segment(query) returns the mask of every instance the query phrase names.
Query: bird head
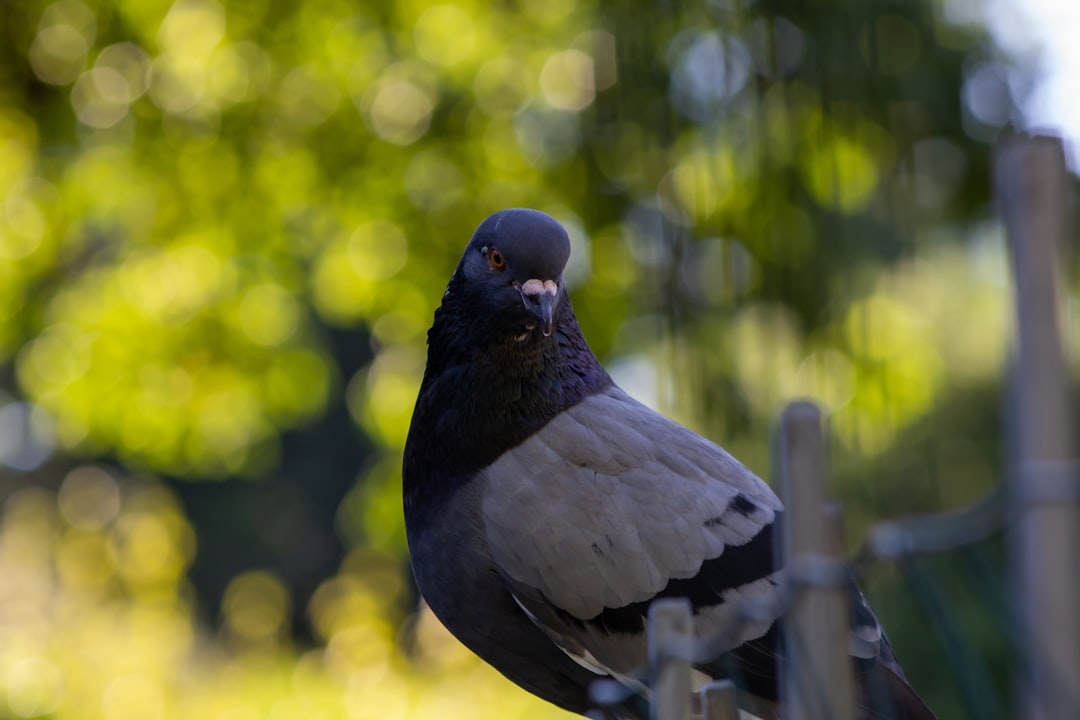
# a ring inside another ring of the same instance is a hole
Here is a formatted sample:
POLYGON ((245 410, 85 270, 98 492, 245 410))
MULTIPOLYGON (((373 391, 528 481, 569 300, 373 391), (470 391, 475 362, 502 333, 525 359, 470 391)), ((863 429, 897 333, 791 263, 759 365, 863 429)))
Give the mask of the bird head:
POLYGON ((480 224, 467 247, 456 274, 460 282, 471 291, 478 301, 474 306, 477 312, 488 317, 475 319, 495 323, 509 331, 518 342, 526 341, 538 332, 544 337, 551 336, 556 325, 561 301, 565 294, 563 286, 563 272, 570 254, 570 241, 564 228, 554 219, 545 213, 528 209, 507 209, 491 215, 480 224))

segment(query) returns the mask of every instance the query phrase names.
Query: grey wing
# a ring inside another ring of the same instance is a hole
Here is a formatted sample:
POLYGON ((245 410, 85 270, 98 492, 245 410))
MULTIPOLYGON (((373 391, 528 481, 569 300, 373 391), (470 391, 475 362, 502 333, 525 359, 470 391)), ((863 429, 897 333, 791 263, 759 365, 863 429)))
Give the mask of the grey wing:
POLYGON ((741 598, 752 596, 769 599, 778 593, 772 563, 771 525, 782 506, 768 486, 718 446, 641 405, 614 386, 561 413, 536 434, 483 471, 482 519, 495 562, 522 609, 569 654, 590 669, 620 676, 644 662, 643 623, 648 602, 660 595, 685 595, 695 603, 695 629, 704 636, 727 631, 728 649, 765 634, 774 621, 770 616, 751 622, 738 615, 741 598))

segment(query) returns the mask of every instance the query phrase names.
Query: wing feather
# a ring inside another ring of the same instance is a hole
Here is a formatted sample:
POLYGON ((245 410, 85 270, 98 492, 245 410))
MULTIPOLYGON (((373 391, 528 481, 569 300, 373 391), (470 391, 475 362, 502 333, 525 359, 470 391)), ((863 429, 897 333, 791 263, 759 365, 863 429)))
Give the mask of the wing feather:
POLYGON ((769 488, 723 449, 643 406, 614 386, 561 413, 537 433, 484 469, 483 521, 497 566, 513 582, 533 589, 558 608, 581 621, 596 617, 607 608, 616 608, 651 599, 675 579, 694 577, 706 561, 722 556, 725 547, 745 545, 772 521, 781 504, 769 488))

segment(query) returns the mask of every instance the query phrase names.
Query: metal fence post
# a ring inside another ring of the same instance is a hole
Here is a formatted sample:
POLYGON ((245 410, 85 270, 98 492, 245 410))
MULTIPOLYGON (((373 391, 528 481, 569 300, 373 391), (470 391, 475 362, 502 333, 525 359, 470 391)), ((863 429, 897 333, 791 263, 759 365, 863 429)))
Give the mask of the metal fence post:
POLYGON ((784 619, 785 650, 781 684, 785 720, 855 720, 855 696, 853 670, 848 651, 850 600, 839 540, 839 514, 825 509, 825 454, 821 413, 813 403, 797 402, 787 406, 781 416, 777 443, 779 490, 785 505, 782 529, 782 563, 786 569, 790 598, 789 609, 784 619))
POLYGON ((1080 483, 1073 454, 1074 431, 1071 387, 1060 335, 1060 260, 1068 233, 1067 197, 1069 182, 1061 139, 1043 136, 1013 136, 999 143, 995 166, 997 198, 1008 234, 1016 292, 1016 345, 1007 417, 1012 465, 1008 486, 1011 516, 1010 541, 1012 573, 1024 666, 1020 671, 1017 716, 1034 720, 1080 717, 1080 605, 1077 585, 1080 514, 1080 483))
POLYGON ((654 720, 686 720, 690 717, 691 673, 690 661, 693 639, 691 606, 686 598, 664 598, 654 602, 649 606, 648 642, 651 688, 650 717, 654 720))

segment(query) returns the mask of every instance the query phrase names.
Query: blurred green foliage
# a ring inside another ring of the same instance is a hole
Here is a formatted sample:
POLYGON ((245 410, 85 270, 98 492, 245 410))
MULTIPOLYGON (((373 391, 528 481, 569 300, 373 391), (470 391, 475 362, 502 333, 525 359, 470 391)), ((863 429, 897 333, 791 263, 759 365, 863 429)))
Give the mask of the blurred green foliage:
MULTIPOLYGON (((949 2, 733 2, 401 2, 154 0, 28 0, 0 5, 0 495, 7 498, 0 534, 0 716, 78 718, 552 717, 450 642, 428 614, 412 614, 400 506, 400 455, 424 361, 424 334, 447 279, 476 223, 498 208, 527 205, 553 213, 569 228, 575 251, 566 277, 588 339, 626 389, 726 445, 760 473, 767 474, 766 423, 783 401, 808 394, 828 406, 837 443, 834 464, 853 542, 880 517, 961 505, 997 481, 996 392, 1005 352, 1009 300, 1001 232, 988 216, 987 142, 1009 115, 994 98, 971 91, 1001 75, 1001 62, 981 31, 949 2), (245 480, 261 481, 251 492, 227 490, 245 480)), ((935 641, 909 603, 885 601, 886 621, 911 677, 932 702, 956 708, 956 690, 934 666, 935 641)), ((984 626, 973 640, 1002 654, 984 626)))

